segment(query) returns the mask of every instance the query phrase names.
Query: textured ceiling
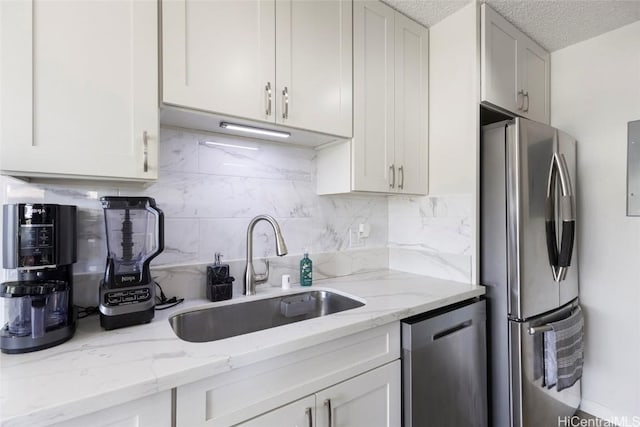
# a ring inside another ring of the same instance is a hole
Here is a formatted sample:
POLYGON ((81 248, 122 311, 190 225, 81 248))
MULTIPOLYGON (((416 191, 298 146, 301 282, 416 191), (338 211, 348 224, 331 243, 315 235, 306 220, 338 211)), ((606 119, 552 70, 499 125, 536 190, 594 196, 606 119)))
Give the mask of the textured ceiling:
MULTIPOLYGON (((554 51, 634 22, 640 19, 640 0, 486 0, 495 10, 549 51, 554 51)), ((383 0, 387 4, 429 27, 471 2, 471 0, 383 0)))
POLYGON ((445 18, 466 5, 470 3, 470 0, 382 0, 388 5, 426 26, 429 27, 445 18))

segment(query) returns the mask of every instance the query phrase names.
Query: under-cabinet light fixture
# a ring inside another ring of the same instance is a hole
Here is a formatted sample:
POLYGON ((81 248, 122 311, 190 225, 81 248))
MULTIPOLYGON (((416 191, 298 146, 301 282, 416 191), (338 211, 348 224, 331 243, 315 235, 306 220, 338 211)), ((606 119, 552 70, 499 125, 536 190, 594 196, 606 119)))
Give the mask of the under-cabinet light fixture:
POLYGON ((238 131, 261 135, 268 136, 283 138, 288 138, 292 135, 288 132, 285 132, 265 129, 243 125, 236 124, 225 122, 220 122, 220 127, 225 129, 238 131))
POLYGON ((211 146, 216 146, 234 148, 249 150, 255 151, 260 150, 258 149, 260 148, 241 145, 234 144, 224 143, 213 141, 200 141, 199 143, 200 145, 211 146))

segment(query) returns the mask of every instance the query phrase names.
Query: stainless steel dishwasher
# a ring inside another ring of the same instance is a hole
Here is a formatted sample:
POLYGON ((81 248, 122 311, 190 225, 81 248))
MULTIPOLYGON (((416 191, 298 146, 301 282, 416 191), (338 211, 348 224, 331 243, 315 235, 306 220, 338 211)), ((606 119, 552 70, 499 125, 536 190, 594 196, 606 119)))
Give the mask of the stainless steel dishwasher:
POLYGON ((403 423, 404 427, 432 427, 471 426, 484 427, 488 425, 487 416, 486 311, 485 301, 476 299, 404 320, 402 324, 402 337, 403 423))

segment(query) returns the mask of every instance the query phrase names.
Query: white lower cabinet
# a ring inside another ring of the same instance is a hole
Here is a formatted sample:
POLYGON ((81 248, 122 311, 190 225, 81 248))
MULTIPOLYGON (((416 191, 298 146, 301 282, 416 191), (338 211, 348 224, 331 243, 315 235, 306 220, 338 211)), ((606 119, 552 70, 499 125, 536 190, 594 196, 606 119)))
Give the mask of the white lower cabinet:
POLYGON ((338 427, 396 427, 401 425, 401 372, 400 361, 397 360, 389 364, 346 381, 324 390, 316 394, 316 421, 315 426, 338 427))
POLYGON ((254 418, 249 421, 238 424, 243 427, 394 427, 400 426, 401 418, 401 397, 400 392, 401 382, 400 361, 397 360, 389 364, 340 383, 307 397, 254 418))
POLYGON ((176 388, 176 422, 179 427, 275 426, 279 427, 308 426, 328 426, 329 408, 332 415, 332 427, 345 426, 353 427, 400 426, 400 328, 399 321, 258 362, 176 388))
POLYGON ((171 392, 169 390, 136 400, 131 401, 121 405, 94 412, 74 419, 50 425, 50 427, 137 427, 172 427, 171 400, 171 392))
POLYGON ((316 397, 312 395, 289 404, 247 421, 236 425, 239 427, 311 427, 315 425, 316 401, 316 397))

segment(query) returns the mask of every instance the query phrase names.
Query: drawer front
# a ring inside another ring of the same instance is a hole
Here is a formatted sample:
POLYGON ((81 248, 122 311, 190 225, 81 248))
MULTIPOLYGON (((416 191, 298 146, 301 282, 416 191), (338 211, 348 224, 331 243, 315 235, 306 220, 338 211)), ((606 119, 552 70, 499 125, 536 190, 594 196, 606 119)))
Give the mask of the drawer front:
POLYGON ((105 409, 66 421, 50 425, 48 427, 85 427, 89 426, 94 427, 171 427, 172 423, 171 404, 171 391, 167 391, 159 393, 116 406, 105 409))
POLYGON ((400 358, 400 330, 399 321, 360 333, 341 338, 271 359, 177 388, 177 425, 195 427, 203 426, 216 427, 233 425, 303 397, 396 359, 400 358))

